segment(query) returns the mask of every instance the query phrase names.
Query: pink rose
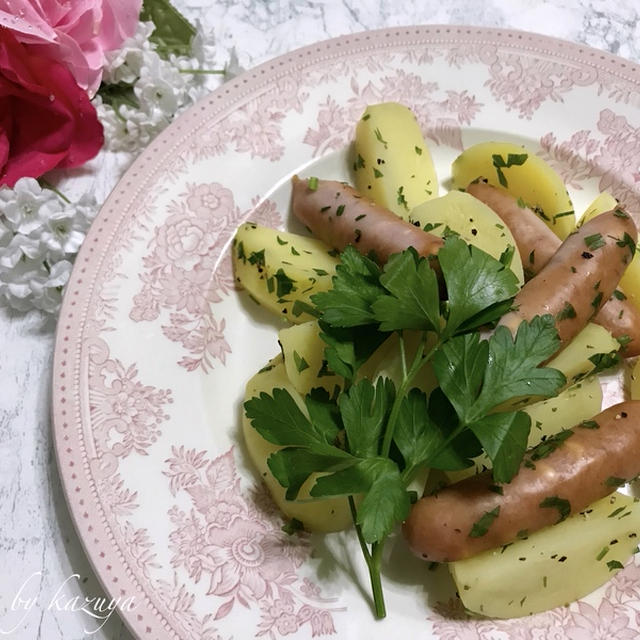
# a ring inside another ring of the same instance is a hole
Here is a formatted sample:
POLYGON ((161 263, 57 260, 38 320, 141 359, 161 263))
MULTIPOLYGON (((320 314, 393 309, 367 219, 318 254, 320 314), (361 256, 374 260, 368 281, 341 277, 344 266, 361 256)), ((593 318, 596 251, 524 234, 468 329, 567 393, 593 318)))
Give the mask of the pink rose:
POLYGON ((64 64, 72 73, 78 85, 87 90, 92 97, 97 90, 101 81, 105 52, 119 48, 125 39, 133 35, 138 23, 142 0, 0 0, 0 25, 12 30, 19 42, 35 46, 40 54, 64 64))
POLYGON ((29 45, 19 44, 10 30, 0 26, 0 184, 12 187, 19 178, 27 176, 37 178, 53 168, 75 167, 83 164, 98 153, 103 143, 103 129, 85 91, 78 86, 69 71, 62 65, 36 53, 29 45))

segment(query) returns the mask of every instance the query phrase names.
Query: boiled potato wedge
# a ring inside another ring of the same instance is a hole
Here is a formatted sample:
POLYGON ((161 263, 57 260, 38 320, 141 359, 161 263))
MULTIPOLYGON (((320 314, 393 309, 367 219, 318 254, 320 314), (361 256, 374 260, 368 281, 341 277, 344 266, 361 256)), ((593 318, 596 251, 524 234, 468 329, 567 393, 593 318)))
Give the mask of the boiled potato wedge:
POLYGON ((409 108, 398 103, 388 102, 368 106, 356 127, 353 165, 355 185, 358 190, 378 204, 406 219, 412 208, 428 199, 438 196, 438 182, 431 156, 415 116, 409 108))
MULTIPOLYGON (((634 257, 621 278, 619 284, 619 288, 634 305, 640 308, 640 254, 636 251, 634 257)), ((618 201, 612 196, 605 191, 599 195, 585 212, 579 223, 580 225, 598 215, 616 208, 618 201)))
POLYGON ((522 261, 515 241, 510 231, 495 212, 481 201, 466 193, 458 191, 452 191, 443 196, 430 200, 412 209, 409 215, 409 222, 419 223, 421 227, 436 235, 443 236, 447 228, 459 234, 466 242, 479 248, 498 259, 507 251, 512 252, 510 267, 517 277, 520 285, 524 283, 522 261))
POLYGON ((601 192, 594 200, 585 211, 576 225, 579 227, 596 216, 602 213, 607 212, 615 208, 618 204, 617 199, 607 192, 601 192))
POLYGON ((632 400, 640 400, 640 359, 638 359, 632 368, 630 372, 629 379, 629 386, 630 396, 632 400))
MULTIPOLYGON (((268 457, 280 447, 265 440, 253 427, 243 411, 242 425, 244 438, 249 456, 258 474, 262 477, 274 500, 285 516, 297 519, 302 522, 306 530, 324 532, 338 531, 349 527, 352 521, 347 498, 333 498, 303 502, 304 499, 309 499, 309 492, 315 481, 315 475, 311 476, 301 489, 298 501, 290 501, 285 498, 285 490, 272 475, 267 463, 268 457)), ((274 358, 260 371, 249 380, 246 386, 245 401, 264 392, 271 394, 273 388, 285 388, 296 401, 303 412, 307 413, 302 398, 287 377, 281 354, 274 358)))
POLYGON ((339 259, 330 248, 320 241, 312 238, 269 228, 250 222, 240 225, 233 240, 232 253, 236 281, 246 289, 256 302, 294 323, 306 322, 314 317, 306 312, 296 314, 293 308, 296 300, 310 305, 310 298, 313 294, 330 289, 339 259))
POLYGON ((343 386, 343 379, 328 370, 324 354, 326 344, 320 336, 321 331, 317 321, 310 321, 280 330, 278 337, 284 358, 284 364, 288 378, 299 393, 304 396, 315 387, 323 387, 331 394, 337 385, 343 386))
POLYGON ((603 327, 590 322, 558 355, 548 362, 546 366, 560 370, 565 376, 569 384, 579 381, 588 375, 596 368, 596 364, 591 358, 595 359, 602 354, 608 354, 620 350, 620 343, 603 327))
POLYGON ((637 546, 640 527, 640 504, 633 498, 617 492, 594 503, 585 511, 571 516, 561 522, 508 545, 448 565, 465 608, 488 617, 509 618, 524 616, 565 605, 590 593, 613 577, 634 552, 637 546))
MULTIPOLYGON (((555 397, 526 406, 522 410, 530 416, 531 426, 527 447, 532 448, 548 437, 591 418, 601 412, 603 394, 597 376, 590 377, 570 387, 555 397)), ((487 455, 484 453, 473 460, 474 466, 461 470, 444 472, 444 478, 447 484, 453 483, 480 472, 485 468, 489 468, 491 463, 487 455)))
POLYGON ((502 142, 483 142, 475 145, 467 149, 455 159, 452 165, 452 177, 454 189, 465 189, 470 182, 480 177, 486 178, 491 185, 505 187, 514 197, 519 198, 529 207, 533 209, 563 241, 575 228, 575 217, 574 208, 562 179, 549 165, 532 151, 512 143, 502 142))

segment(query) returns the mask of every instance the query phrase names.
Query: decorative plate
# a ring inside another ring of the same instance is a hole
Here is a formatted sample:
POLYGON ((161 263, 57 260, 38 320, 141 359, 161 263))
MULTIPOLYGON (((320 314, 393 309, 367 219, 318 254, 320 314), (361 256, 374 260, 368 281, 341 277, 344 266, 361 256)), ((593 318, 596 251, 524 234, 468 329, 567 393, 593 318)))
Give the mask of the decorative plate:
POLYGON ((315 175, 330 178, 346 176, 346 149, 366 103, 395 100, 413 108, 428 138, 445 190, 451 160, 467 145, 491 138, 527 143, 562 173, 579 212, 599 190, 608 189, 638 212, 640 198, 640 66, 589 48, 527 33, 479 28, 430 26, 392 29, 343 37, 303 48, 245 73, 193 107, 156 139, 125 175, 97 217, 77 259, 59 319, 53 383, 54 432, 60 471, 74 521, 89 557, 108 594, 119 600, 121 614, 138 638, 215 640, 219 638, 292 637, 386 638, 405 632, 412 638, 456 639, 635 638, 640 634, 640 566, 632 563, 595 594, 570 606, 527 618, 501 621, 470 619, 465 615, 444 570, 432 573, 408 554, 400 540, 391 544, 383 578, 389 616, 375 623, 368 598, 368 585, 354 535, 289 537, 280 530, 282 520, 246 461, 239 426, 245 381, 278 351, 275 320, 235 289, 228 246, 237 226, 248 218, 270 226, 288 226, 288 177, 311 166, 315 175))

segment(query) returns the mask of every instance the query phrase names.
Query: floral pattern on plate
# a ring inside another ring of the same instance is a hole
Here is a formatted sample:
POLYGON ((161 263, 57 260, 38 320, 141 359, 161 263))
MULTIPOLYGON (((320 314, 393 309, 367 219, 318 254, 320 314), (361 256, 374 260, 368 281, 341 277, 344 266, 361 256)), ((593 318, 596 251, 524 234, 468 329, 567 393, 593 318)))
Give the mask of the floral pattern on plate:
POLYGON ((572 606, 522 619, 504 621, 470 619, 445 583, 425 597, 424 576, 413 558, 405 559, 406 576, 387 575, 389 618, 375 624, 359 585, 367 582, 348 561, 358 553, 351 536, 331 536, 334 554, 346 558, 328 573, 314 537, 287 537, 281 530, 282 519, 246 463, 238 428, 244 383, 277 349, 274 323, 235 289, 229 249, 235 227, 248 218, 279 229, 286 225, 286 177, 314 163, 345 177, 346 151, 353 126, 368 101, 401 100, 416 109, 442 178, 459 150, 479 140, 503 135, 533 145, 562 172, 576 200, 591 198, 602 187, 634 204, 638 203, 638 84, 630 63, 572 44, 523 33, 461 27, 419 27, 358 34, 299 50, 238 77, 184 114, 147 149, 124 177, 94 223, 77 259, 61 312, 56 344, 53 391, 54 435, 60 471, 79 534, 102 582, 113 597, 133 596, 136 606, 120 612, 138 637, 170 639, 368 637, 375 640, 399 633, 424 639, 547 638, 632 638, 640 633, 640 594, 637 587, 638 567, 633 562, 596 593, 572 606))

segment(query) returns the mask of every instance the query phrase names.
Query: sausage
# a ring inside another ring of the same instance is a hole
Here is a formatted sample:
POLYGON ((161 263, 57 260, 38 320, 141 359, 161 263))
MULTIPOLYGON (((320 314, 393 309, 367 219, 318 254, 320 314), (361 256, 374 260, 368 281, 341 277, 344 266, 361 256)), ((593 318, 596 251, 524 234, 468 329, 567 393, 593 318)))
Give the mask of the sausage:
POLYGON ((640 472, 640 401, 627 401, 609 408, 594 417, 545 441, 527 453, 517 475, 508 484, 494 485, 489 471, 462 480, 416 502, 402 527, 412 551, 428 560, 440 562, 464 559, 485 550, 501 546, 530 533, 563 520, 570 514, 579 512, 595 501, 611 493, 623 483, 636 477, 640 472))
POLYGON ((637 238, 637 229, 630 216, 618 209, 596 216, 567 238, 549 261, 535 277, 528 281, 515 297, 513 310, 502 317, 499 324, 508 327, 514 334, 523 319, 529 321, 537 315, 550 314, 554 317, 562 349, 597 314, 604 303, 611 297, 621 277, 635 253, 637 238))
POLYGON ((292 209, 295 216, 309 228, 314 235, 335 249, 342 250, 348 245, 353 245, 361 254, 368 255, 372 252, 377 262, 384 264, 391 254, 398 253, 411 246, 415 248, 418 254, 425 257, 434 256, 443 245, 443 240, 403 220, 390 211, 376 204, 345 183, 336 181, 322 180, 314 180, 314 188, 310 188, 309 181, 293 176, 292 181, 292 209))
MULTIPOLYGON (((516 199, 506 191, 495 187, 482 181, 475 181, 466 188, 467 192, 489 206, 505 223, 512 233, 521 256, 526 279, 535 276, 549 261, 561 245, 561 241, 545 223, 528 207, 521 207, 516 199)), ((628 338, 629 342, 623 348, 625 357, 640 355, 640 310, 628 300, 613 296, 604 305, 592 320, 610 331, 614 338, 628 338)))

